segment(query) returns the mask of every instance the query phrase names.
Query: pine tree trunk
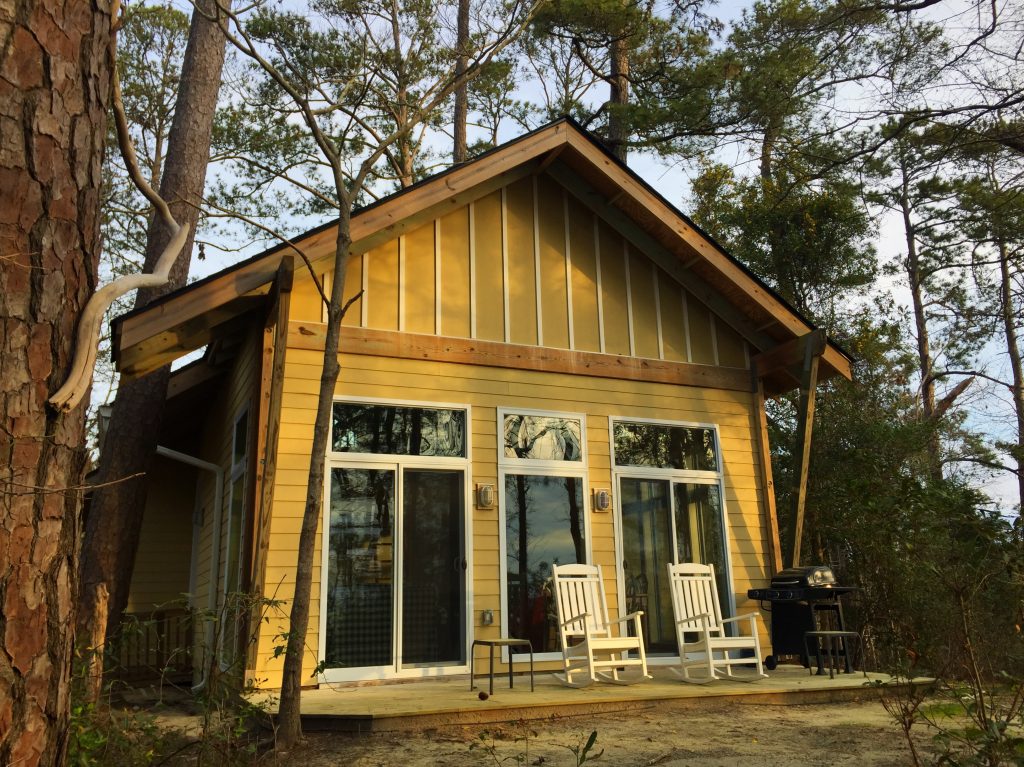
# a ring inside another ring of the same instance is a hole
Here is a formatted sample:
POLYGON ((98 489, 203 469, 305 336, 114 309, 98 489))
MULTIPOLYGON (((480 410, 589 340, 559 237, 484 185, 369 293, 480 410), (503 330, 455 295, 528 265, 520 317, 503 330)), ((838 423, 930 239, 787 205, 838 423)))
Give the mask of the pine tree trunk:
MULTIPOLYGON (((88 693, 94 700, 100 693, 102 678, 102 647, 117 632, 126 606, 146 498, 145 474, 153 463, 171 368, 165 367, 138 379, 121 382, 116 396, 100 465, 99 487, 94 491, 85 525, 77 642, 89 654, 88 693)), ((169 282, 162 287, 138 292, 135 307, 140 307, 186 283, 210 150, 212 127, 225 55, 226 40, 218 25, 196 11, 193 15, 185 54, 160 191, 178 222, 190 224, 190 237, 171 271, 169 282)), ((170 236, 161 219, 154 215, 147 234, 145 271, 152 271, 170 236)), ((212 1, 205 10, 212 13, 212 1)))
POLYGON ((323 499, 327 447, 330 436, 334 394, 340 371, 338 358, 345 293, 345 277, 350 256, 350 205, 342 205, 336 237, 336 253, 317 410, 314 426, 305 506, 298 548, 294 595, 292 600, 279 706, 277 741, 280 748, 287 750, 295 746, 301 739, 301 698, 302 670, 308 626, 315 549, 323 499))
POLYGON ((1016 323, 1018 319, 1013 303, 1013 282, 1010 265, 1011 255, 1004 239, 1000 238, 998 244, 1000 276, 1001 318, 1003 325, 1006 347, 1010 363, 1013 382, 1012 395, 1016 421, 1016 449, 1013 454, 1017 469, 1018 487, 1018 503, 1024 509, 1024 366, 1019 345, 1016 323))
MULTIPOLYGON (((462 82, 455 91, 454 114, 454 137, 453 160, 455 164, 464 163, 467 159, 468 150, 467 137, 468 105, 468 82, 462 82)), ((464 74, 468 66, 468 56, 466 52, 469 44, 469 0, 458 0, 457 23, 457 43, 458 55, 455 67, 455 74, 457 78, 464 74)))
POLYGON ((21 0, 0 8, 0 132, 0 401, 0 764, 24 766, 63 764, 69 736, 71 662, 78 566, 78 537, 85 463, 85 405, 58 415, 45 404, 68 372, 77 322, 97 279, 101 171, 110 88, 110 5, 103 1, 21 0))
POLYGON ((623 162, 627 161, 629 131, 624 108, 629 104, 629 52, 627 38, 617 37, 610 46, 611 67, 608 128, 608 144, 614 155, 623 162))
POLYGON ((918 354, 919 373, 921 380, 921 400, 924 417, 932 427, 927 446, 929 467, 929 473, 933 481, 942 481, 941 459, 941 446, 937 430, 932 422, 936 412, 935 383, 929 333, 924 305, 921 264, 917 246, 916 229, 913 222, 910 201, 910 183, 904 166, 903 171, 900 203, 907 249, 907 264, 906 268, 913 306, 918 354))

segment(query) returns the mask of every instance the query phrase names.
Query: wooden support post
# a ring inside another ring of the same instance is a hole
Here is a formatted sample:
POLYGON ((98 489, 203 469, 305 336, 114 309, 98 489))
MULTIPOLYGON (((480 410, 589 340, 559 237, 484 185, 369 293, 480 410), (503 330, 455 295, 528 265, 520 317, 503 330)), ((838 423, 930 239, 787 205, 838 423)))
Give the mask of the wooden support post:
POLYGON ((764 502, 765 518, 765 531, 767 542, 771 577, 783 568, 783 562, 774 486, 765 402, 764 384, 756 364, 752 362, 752 386, 755 411, 758 454, 760 466, 760 477, 764 502))
MULTIPOLYGON (((280 415, 292 285, 294 271, 291 256, 286 256, 272 287, 263 332, 262 353, 259 385, 255 485, 255 503, 249 532, 247 557, 251 567, 248 588, 257 597, 264 597, 266 560, 269 544, 269 533, 280 422, 280 415)), ((254 668, 258 646, 254 644, 248 647, 247 669, 254 668)), ((250 620, 258 620, 258 615, 254 615, 250 620)))
POLYGON ((820 356, 819 350, 823 344, 824 335, 819 331, 814 331, 806 336, 801 374, 800 396, 798 408, 796 463, 793 509, 792 551, 791 566, 799 567, 805 510, 810 451, 813 427, 818 367, 820 356))

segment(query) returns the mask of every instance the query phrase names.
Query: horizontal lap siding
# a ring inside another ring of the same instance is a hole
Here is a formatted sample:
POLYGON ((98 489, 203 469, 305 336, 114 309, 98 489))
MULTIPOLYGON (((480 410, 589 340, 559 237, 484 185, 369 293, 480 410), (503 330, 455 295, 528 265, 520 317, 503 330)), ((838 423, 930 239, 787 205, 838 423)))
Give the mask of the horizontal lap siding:
MULTIPOLYGON (((439 402, 468 405, 472 408, 470 483, 498 483, 497 407, 582 413, 587 417, 588 489, 612 487, 608 416, 718 424, 721 441, 725 493, 737 602, 742 608, 747 588, 762 584, 767 576, 759 477, 755 454, 756 437, 751 395, 745 393, 428 361, 343 355, 340 380, 336 390, 339 396, 428 403, 439 402)), ((290 599, 294 580, 293 571, 304 499, 321 356, 319 352, 290 348, 287 356, 267 579, 268 589, 278 588, 277 598, 290 599)), ((500 517, 497 509, 472 509, 473 607, 475 617, 485 608, 495 611, 495 626, 473 629, 481 637, 498 635, 502 610, 499 581, 502 558, 499 547, 500 517)), ((589 513, 590 549, 593 561, 606 569, 609 601, 614 610, 617 600, 614 513, 589 513)), ((280 684, 281 660, 272 658, 275 636, 288 628, 284 613, 272 616, 260 639, 258 677, 271 687, 280 684)), ((318 535, 308 647, 303 674, 310 675, 317 662, 320 580, 320 540, 318 535)))

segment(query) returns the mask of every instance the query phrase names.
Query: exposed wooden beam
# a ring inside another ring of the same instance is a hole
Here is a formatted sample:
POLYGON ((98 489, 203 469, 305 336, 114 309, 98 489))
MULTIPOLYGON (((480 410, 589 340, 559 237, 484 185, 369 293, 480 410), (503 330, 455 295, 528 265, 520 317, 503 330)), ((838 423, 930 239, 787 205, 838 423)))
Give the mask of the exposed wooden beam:
MULTIPOLYGON (((639 380, 680 385, 749 392, 749 371, 704 365, 627 357, 608 354, 564 350, 468 339, 452 338, 350 327, 342 327, 341 352, 351 354, 379 356, 406 359, 416 359, 593 376, 627 380, 639 380)), ((288 343, 290 347, 315 350, 323 350, 326 324, 305 322, 290 322, 288 343)))
POLYGON ((603 194, 589 185, 564 163, 556 162, 546 172, 567 189, 582 203, 601 218, 639 250, 644 253, 675 279, 685 286, 687 290, 758 349, 768 348, 778 343, 775 339, 759 331, 728 302, 719 292, 700 277, 688 269, 678 256, 670 251, 641 228, 628 216, 618 208, 608 203, 603 194))
POLYGON ((769 562, 771 571, 768 575, 773 575, 783 569, 783 561, 776 503, 765 403, 764 379, 754 365, 752 369, 752 383, 756 422, 757 444, 757 452, 765 515, 765 534, 768 545, 769 562))
POLYGON ((813 354, 813 344, 807 344, 803 361, 798 409, 797 444, 794 456, 796 461, 794 476, 795 483, 793 505, 792 557, 791 562, 793 567, 800 566, 801 546, 805 513, 810 453, 813 428, 819 362, 820 356, 813 354))
MULTIPOLYGON (((255 595, 265 596, 266 565, 269 546, 271 512, 274 489, 280 427, 280 416, 289 323, 291 288, 291 265, 283 268, 286 273, 280 275, 272 293, 276 298, 266 318, 263 334, 261 371, 259 391, 259 414, 256 455, 259 460, 256 470, 256 506, 251 537, 251 574, 255 595)), ((250 656, 247 666, 255 660, 250 656)), ((252 645, 250 654, 256 650, 252 645)))
POLYGON ((262 307, 266 297, 258 297, 258 304, 249 306, 245 311, 228 310, 224 307, 225 311, 212 311, 197 320, 201 320, 159 335, 133 347, 123 350, 119 371, 124 375, 131 377, 139 376, 170 363, 182 356, 214 341, 233 335, 248 326, 254 320, 248 313, 249 309, 262 307))
MULTIPOLYGON (((772 348, 753 356, 751 362, 755 365, 759 375, 763 377, 781 370, 791 372, 792 367, 802 365, 807 353, 819 357, 823 354, 826 346, 825 334, 820 330, 815 330, 804 335, 779 344, 772 348)), ((800 372, 794 374, 798 383, 800 380, 800 372)))

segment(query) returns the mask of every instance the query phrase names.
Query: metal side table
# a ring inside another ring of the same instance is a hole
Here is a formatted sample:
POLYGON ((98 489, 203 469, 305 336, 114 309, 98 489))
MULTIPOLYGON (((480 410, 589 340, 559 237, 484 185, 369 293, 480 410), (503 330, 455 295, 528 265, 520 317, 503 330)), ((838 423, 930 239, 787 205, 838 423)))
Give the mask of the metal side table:
POLYGON ((489 695, 493 695, 494 673, 494 648, 505 647, 510 648, 508 666, 510 690, 513 686, 513 664, 511 647, 526 647, 529 653, 530 663, 530 670, 531 692, 534 692, 534 662, 532 646, 530 641, 526 639, 510 638, 501 638, 497 639, 474 639, 471 650, 470 669, 470 690, 475 689, 475 676, 474 672, 475 662, 475 648, 479 645, 489 647, 489 695))

